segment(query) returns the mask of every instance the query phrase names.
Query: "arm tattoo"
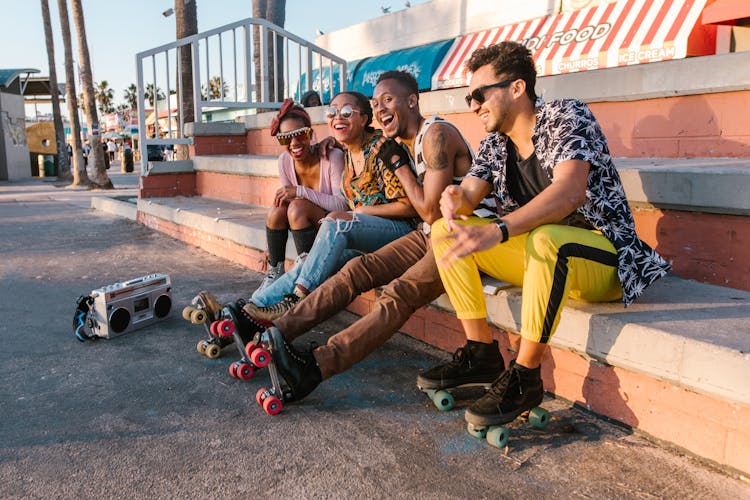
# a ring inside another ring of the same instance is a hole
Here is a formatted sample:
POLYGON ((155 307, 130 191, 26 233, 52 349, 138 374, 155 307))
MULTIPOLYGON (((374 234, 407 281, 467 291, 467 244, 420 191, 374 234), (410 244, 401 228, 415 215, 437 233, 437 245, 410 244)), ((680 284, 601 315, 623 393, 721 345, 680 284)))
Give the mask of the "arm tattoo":
POLYGON ((430 152, 430 160, 428 167, 435 170, 444 170, 450 166, 447 148, 447 142, 448 138, 441 127, 435 127, 435 130, 430 135, 430 139, 424 146, 429 146, 430 152))

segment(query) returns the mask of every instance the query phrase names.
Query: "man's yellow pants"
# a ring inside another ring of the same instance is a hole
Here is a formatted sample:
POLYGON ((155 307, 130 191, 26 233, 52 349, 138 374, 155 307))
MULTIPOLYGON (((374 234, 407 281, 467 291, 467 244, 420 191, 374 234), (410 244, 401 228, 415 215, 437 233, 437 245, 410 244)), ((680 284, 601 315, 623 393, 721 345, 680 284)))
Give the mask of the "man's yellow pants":
MULTIPOLYGON (((534 342, 548 343, 556 329, 562 309, 568 297, 589 302, 612 301, 621 298, 622 291, 617 272, 618 263, 616 250, 609 240, 598 231, 553 224, 542 225, 528 233, 518 235, 488 250, 475 253, 457 260, 447 269, 440 266, 440 258, 454 242, 443 218, 431 226, 432 243, 442 281, 459 319, 480 319, 486 317, 486 305, 479 271, 522 288, 521 336, 534 342)), ((491 224, 491 220, 472 217, 464 221, 456 220, 456 224, 477 226, 491 224)))

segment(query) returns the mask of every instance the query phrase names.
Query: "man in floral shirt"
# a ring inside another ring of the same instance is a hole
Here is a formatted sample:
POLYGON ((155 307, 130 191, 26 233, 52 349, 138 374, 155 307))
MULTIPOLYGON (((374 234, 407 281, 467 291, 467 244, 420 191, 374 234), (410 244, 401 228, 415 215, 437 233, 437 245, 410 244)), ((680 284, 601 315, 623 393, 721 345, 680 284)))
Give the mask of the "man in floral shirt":
POLYGON ((448 387, 477 369, 471 354, 492 340, 487 321, 480 271, 523 288, 520 349, 518 355, 485 395, 466 409, 466 421, 481 426, 505 424, 541 403, 544 394, 539 366, 568 297, 592 302, 622 299, 626 307, 651 283, 668 272, 670 265, 636 235, 633 218, 618 174, 614 166, 603 134, 588 106, 572 99, 544 102, 535 95, 536 70, 530 51, 514 41, 475 50, 467 64, 472 74, 467 104, 483 123, 488 135, 482 142, 473 166, 460 186, 447 186, 440 201, 443 219, 433 226, 433 245, 443 283, 469 340, 451 362, 420 373, 418 383, 448 387), (479 200, 491 192, 496 196, 499 219, 493 222, 469 216, 479 200))

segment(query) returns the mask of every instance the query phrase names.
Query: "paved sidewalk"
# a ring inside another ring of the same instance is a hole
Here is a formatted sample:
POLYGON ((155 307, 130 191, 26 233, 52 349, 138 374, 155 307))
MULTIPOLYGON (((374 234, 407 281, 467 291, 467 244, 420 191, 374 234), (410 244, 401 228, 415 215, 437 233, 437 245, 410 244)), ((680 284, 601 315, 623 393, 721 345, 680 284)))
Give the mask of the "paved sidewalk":
MULTIPOLYGON (((512 435, 509 450, 498 450, 466 434, 461 409, 440 414, 414 384, 416 372, 449 355, 399 334, 373 356, 346 373, 325 382, 303 402, 288 406, 280 416, 267 417, 253 400, 258 387, 269 384, 265 370, 247 383, 230 378, 226 366, 238 356, 231 351, 214 361, 198 355, 195 348, 203 330, 183 322, 180 311, 198 289, 208 288, 227 301, 244 294, 260 282, 259 275, 129 221, 89 209, 91 196, 135 196, 134 174, 111 174, 118 189, 113 192, 67 190, 47 180, 0 184, 0 311, 7 320, 0 327, 4 347, 0 352, 0 407, 4 418, 0 433, 0 498, 166 498, 223 498, 235 495, 268 497, 401 498, 599 497, 738 498, 750 496, 750 484, 730 472, 718 471, 690 457, 659 446, 557 400, 544 402, 555 418, 546 431, 518 430, 512 435), (94 288, 155 272, 172 276, 174 308, 167 320, 115 339, 82 344, 73 338, 71 324, 75 298, 94 288)), ((344 312, 313 331, 309 339, 320 342, 354 317, 344 312)))

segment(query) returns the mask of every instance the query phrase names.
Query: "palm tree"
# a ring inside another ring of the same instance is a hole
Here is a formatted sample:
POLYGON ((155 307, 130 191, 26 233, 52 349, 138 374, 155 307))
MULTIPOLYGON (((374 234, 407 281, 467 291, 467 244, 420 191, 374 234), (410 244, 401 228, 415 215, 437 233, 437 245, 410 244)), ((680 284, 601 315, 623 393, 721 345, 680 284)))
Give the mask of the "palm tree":
POLYGON ((114 108, 112 104, 114 97, 114 90, 109 87, 107 80, 103 80, 95 85, 95 97, 98 103, 98 109, 103 114, 114 112, 114 108))
POLYGON ((104 159, 104 152, 101 146, 100 126, 96 106, 95 94, 86 33, 84 16, 82 4, 82 0, 71 0, 72 12, 78 38, 78 43, 80 67, 80 73, 84 95, 84 104, 86 116, 90 128, 91 142, 91 149, 89 155, 89 162, 93 167, 92 181, 100 188, 113 189, 113 185, 107 174, 104 159))
MULTIPOLYGON (((272 87, 276 71, 283 75, 283 44, 277 42, 277 49, 275 54, 273 48, 274 34, 269 33, 265 41, 268 58, 268 69, 267 76, 269 83, 269 96, 261 94, 262 83, 260 79, 261 71, 260 44, 260 30, 256 27, 253 34, 253 57, 255 70, 256 94, 265 102, 279 102, 283 97, 284 82, 282 78, 279 78, 278 88, 272 87)), ((253 0, 253 17, 265 19, 280 27, 284 27, 286 0, 253 0)))
POLYGON ((227 81, 222 82, 221 78, 218 76, 213 76, 209 81, 209 85, 208 92, 205 85, 202 86, 201 92, 203 100, 217 100, 221 99, 226 96, 229 90, 227 81))
POLYGON ((137 88, 135 84, 131 83, 125 90, 123 94, 124 99, 125 99, 127 104, 132 111, 136 111, 138 108, 138 97, 137 88))
POLYGON ((146 85, 144 93, 144 97, 154 109, 155 101, 160 101, 165 99, 166 97, 164 93, 160 87, 156 87, 156 92, 154 92, 154 83, 150 83, 146 85))
MULTIPOLYGON (((180 76, 182 84, 180 88, 178 79, 178 91, 181 104, 183 123, 195 122, 193 87, 192 56, 190 46, 184 46, 179 49, 180 76)), ((176 36, 177 40, 198 33, 196 0, 175 0, 176 36)), ((185 145, 176 145, 175 150, 175 160, 185 160, 189 158, 189 147, 185 145)))
POLYGON ((78 113, 78 105, 76 93, 74 69, 74 63, 72 53, 72 46, 70 26, 69 21, 67 0, 58 0, 58 7, 61 26, 61 30, 64 46, 66 81, 66 97, 71 126, 71 138, 73 153, 73 181, 71 186, 90 186, 91 182, 88 176, 85 162, 83 156, 83 150, 81 140, 81 128, 78 113))
POLYGON ((41 6, 44 28, 47 53, 48 57, 50 90, 52 105, 58 163, 58 180, 72 180, 71 176, 68 153, 66 148, 62 118, 60 110, 59 89, 57 81, 52 28, 50 16, 49 5, 47 0, 41 0, 41 6))

